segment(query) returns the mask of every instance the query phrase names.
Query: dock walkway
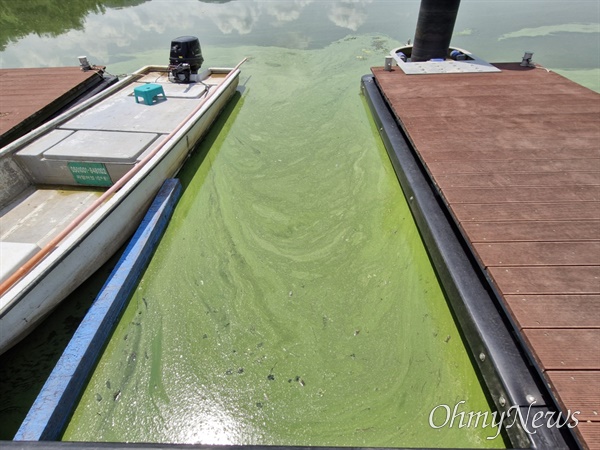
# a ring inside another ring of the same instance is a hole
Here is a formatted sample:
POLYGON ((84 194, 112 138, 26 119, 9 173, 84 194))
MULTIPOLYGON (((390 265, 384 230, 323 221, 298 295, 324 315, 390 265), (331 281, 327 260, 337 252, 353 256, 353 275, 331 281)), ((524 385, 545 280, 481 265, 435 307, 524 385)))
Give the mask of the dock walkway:
POLYGON ((525 68, 516 63, 495 64, 502 71, 494 73, 406 75, 397 66, 390 73, 382 68, 372 68, 377 83, 474 255, 498 293, 564 411, 580 411, 578 430, 583 441, 591 448, 600 447, 600 95, 543 68, 525 68))
POLYGON ((84 94, 89 92, 104 82, 103 76, 96 70, 83 71, 78 67, 59 67, 55 68, 20 68, 0 69, 0 148, 6 145, 39 125, 63 108, 84 94))

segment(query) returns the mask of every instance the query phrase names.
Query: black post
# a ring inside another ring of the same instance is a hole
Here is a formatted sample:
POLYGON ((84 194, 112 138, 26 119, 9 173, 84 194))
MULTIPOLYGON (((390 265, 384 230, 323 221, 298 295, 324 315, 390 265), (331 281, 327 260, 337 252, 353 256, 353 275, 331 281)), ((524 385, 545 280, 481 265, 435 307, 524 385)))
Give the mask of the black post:
POLYGON ((421 0, 420 8, 411 57, 411 62, 426 61, 435 58, 446 58, 450 43, 460 3, 460 0, 421 0))

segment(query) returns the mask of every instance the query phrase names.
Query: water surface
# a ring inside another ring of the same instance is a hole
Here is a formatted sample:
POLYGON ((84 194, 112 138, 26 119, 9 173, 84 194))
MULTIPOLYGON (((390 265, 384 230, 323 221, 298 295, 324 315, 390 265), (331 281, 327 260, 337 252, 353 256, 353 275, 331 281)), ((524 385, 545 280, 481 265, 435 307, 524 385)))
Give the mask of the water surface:
MULTIPOLYGON (((419 0, 228 0, 71 0, 64 2, 53 0, 22 1, 0 0, 0 67, 27 67, 77 65, 77 56, 86 54, 92 63, 105 65, 116 73, 129 72, 138 68, 139 57, 152 50, 159 61, 167 62, 170 39, 187 34, 198 36, 211 60, 230 63, 220 46, 236 47, 247 45, 302 49, 322 48, 350 34, 380 33, 403 44, 413 38, 419 6, 419 0)), ((550 1, 528 0, 465 0, 461 4, 451 44, 466 49, 491 62, 520 61, 524 51, 534 52, 534 61, 600 92, 600 3, 594 0, 550 1)))
POLYGON ((470 410, 490 410, 391 166, 362 98, 357 81, 367 66, 380 60, 393 43, 379 36, 351 36, 322 49, 304 50, 254 47, 236 48, 235 52, 252 56, 243 68, 242 93, 224 127, 201 148, 182 173, 186 188, 163 240, 103 356, 63 438, 70 440, 107 440, 292 445, 393 446, 477 446, 502 444, 502 440, 485 441, 491 430, 432 430, 427 419, 434 406, 465 400, 470 410))
MULTIPOLYGON (((417 1, 162 1, 108 2, 73 0, 62 15, 57 1, 41 1, 47 8, 46 21, 30 21, 33 13, 5 0, 1 20, 10 20, 14 27, 0 26, 2 68, 76 64, 76 56, 86 54, 92 63, 107 65, 110 73, 128 73, 148 63, 167 63, 169 39, 182 35, 199 35, 207 66, 233 65, 246 56, 239 94, 181 173, 185 190, 164 238, 118 326, 63 438, 73 440, 392 446, 502 446, 500 439, 486 440, 495 430, 447 428, 433 431, 427 419, 434 406, 466 401, 465 410, 487 411, 490 407, 470 362, 386 154, 359 90, 360 76, 382 63, 388 51, 413 37, 418 9, 417 1)), ((490 61, 519 61, 524 50, 534 51, 534 60, 599 91, 598 2, 464 1, 461 7, 452 43, 490 61)), ((23 370, 17 369, 19 380, 3 377, 3 400, 24 384, 31 366, 28 343, 23 343, 23 370)), ((20 398, 1 414, 23 418, 30 400, 20 398)), ((20 366, 14 352, 0 364, 20 366)), ((61 350, 48 350, 50 360, 61 350)), ((56 328, 67 328, 59 317, 56 328)))

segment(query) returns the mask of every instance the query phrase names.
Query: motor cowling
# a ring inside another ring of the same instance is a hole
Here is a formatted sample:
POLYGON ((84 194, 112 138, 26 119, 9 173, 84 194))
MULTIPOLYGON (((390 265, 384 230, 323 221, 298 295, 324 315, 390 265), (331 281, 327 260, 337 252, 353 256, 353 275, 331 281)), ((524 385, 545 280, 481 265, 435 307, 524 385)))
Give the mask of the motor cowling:
POLYGON ((199 41, 197 37, 191 36, 183 36, 172 40, 171 44, 169 64, 169 69, 170 73, 176 82, 190 82, 191 74, 196 74, 200 68, 204 60, 202 55, 199 41))

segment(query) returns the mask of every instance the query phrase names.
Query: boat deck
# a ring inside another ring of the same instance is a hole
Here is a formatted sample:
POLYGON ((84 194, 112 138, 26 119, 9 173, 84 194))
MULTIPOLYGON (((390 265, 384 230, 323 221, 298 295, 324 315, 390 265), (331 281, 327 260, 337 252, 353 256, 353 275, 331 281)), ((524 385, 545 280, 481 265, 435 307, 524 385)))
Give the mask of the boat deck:
MULTIPOLYGON (((216 89, 226 79, 227 69, 209 69, 196 76, 194 82, 183 84, 170 82, 166 68, 149 66, 96 98, 96 103, 80 111, 73 108, 48 130, 35 130, 28 141, 4 147, 0 159, 0 231, 0 282, 4 280, 49 243, 68 225, 99 198, 104 190, 123 178, 135 166, 162 147, 165 137, 184 126, 182 119, 189 121, 207 101, 209 89, 216 89), (145 87, 151 88, 156 95, 142 95, 145 87)), ((174 144, 185 151, 175 152, 176 158, 169 162, 172 172, 178 168, 192 145, 199 139, 204 128, 198 125, 192 133, 174 135, 174 144)), ((209 123, 219 111, 213 108, 212 113, 202 117, 200 124, 209 123)))
POLYGON ((66 188, 62 189, 40 188, 36 189, 32 187, 25 192, 11 204, 0 210, 0 241, 34 244, 41 248, 45 245, 58 233, 101 195, 103 191, 86 188, 66 188))
POLYGON ((22 68, 0 69, 0 147, 4 146, 37 126, 74 100, 101 83, 103 79, 99 73, 93 70, 83 72, 79 67, 59 67, 57 68, 22 68))
POLYGON ((564 410, 580 411, 578 430, 583 441, 591 448, 600 446, 600 95, 543 68, 525 68, 516 63, 496 64, 501 73, 406 75, 397 66, 390 72, 378 67, 371 69, 383 94, 479 263, 497 290, 518 329, 564 410))

